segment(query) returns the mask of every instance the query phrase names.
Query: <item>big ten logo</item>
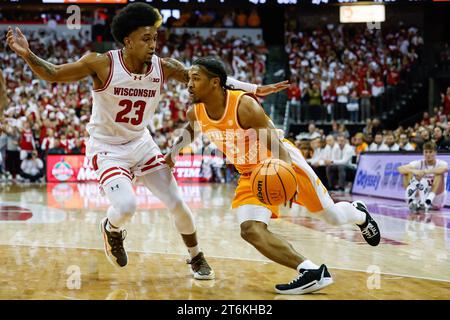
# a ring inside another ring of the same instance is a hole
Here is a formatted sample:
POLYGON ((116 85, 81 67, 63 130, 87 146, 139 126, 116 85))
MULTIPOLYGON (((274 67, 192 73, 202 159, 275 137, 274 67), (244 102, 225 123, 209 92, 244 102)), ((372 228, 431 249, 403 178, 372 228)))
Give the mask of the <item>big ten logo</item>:
POLYGON ((66 273, 69 276, 66 281, 66 287, 70 290, 75 290, 73 289, 79 290, 81 287, 81 270, 79 266, 75 265, 72 265, 67 268, 66 273))
POLYGON ((71 5, 67 7, 66 13, 70 15, 67 20, 66 24, 68 29, 72 30, 76 29, 77 30, 81 29, 81 10, 79 6, 75 5, 71 5))
POLYGON ((367 268, 366 273, 370 275, 368 276, 366 284, 368 289, 370 290, 379 289, 381 288, 381 281, 380 270, 379 266, 373 265, 371 265, 367 268))

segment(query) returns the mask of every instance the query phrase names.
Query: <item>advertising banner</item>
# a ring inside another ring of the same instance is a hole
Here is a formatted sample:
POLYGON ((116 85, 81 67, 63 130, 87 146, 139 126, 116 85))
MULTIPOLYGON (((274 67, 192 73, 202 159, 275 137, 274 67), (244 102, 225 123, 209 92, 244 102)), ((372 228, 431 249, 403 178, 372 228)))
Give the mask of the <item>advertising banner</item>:
MULTIPOLYGON (((48 155, 47 160, 47 182, 76 182, 97 181, 97 176, 92 166, 89 162, 88 158, 83 155, 48 155)), ((176 165, 174 169, 175 178, 179 181, 190 182, 203 182, 208 180, 202 176, 201 168, 203 159, 209 158, 213 158, 216 156, 188 155, 183 155, 181 156, 177 156, 176 165)))
MULTIPOLYGON (((356 194, 373 196, 393 199, 404 200, 405 191, 402 184, 403 176, 399 174, 397 167, 410 163, 411 161, 424 159, 422 154, 408 154, 386 153, 369 153, 362 154, 359 160, 358 166, 353 185, 352 193, 356 194)), ((438 154, 438 158, 445 161, 450 164, 450 154, 438 154)), ((450 190, 449 178, 446 182, 446 191, 450 190)), ((450 206, 450 197, 448 197, 445 205, 450 206)))

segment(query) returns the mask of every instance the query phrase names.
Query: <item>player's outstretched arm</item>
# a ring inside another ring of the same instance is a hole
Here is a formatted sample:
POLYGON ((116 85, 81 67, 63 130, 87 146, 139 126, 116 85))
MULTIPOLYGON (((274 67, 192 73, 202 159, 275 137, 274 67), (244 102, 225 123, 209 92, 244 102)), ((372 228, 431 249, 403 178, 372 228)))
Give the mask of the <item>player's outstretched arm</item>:
POLYGON ((165 156, 165 161, 170 167, 174 167, 175 163, 175 159, 176 157, 182 149, 190 144, 195 140, 197 131, 195 126, 196 122, 195 110, 191 107, 187 112, 187 117, 188 121, 183 128, 181 136, 178 137, 174 143, 171 149, 165 156))
POLYGON ((77 81, 89 76, 97 74, 94 70, 93 66, 98 64, 102 58, 105 59, 105 56, 95 53, 91 53, 84 56, 76 62, 59 65, 55 65, 42 59, 37 56, 30 50, 28 42, 26 38, 22 33, 19 28, 16 28, 16 35, 9 26, 7 34, 7 42, 10 48, 26 61, 26 62, 37 76, 42 79, 51 82, 68 82, 77 81))
POLYGON ((2 119, 4 110, 5 109, 7 104, 8 104, 8 100, 6 88, 5 79, 4 79, 2 71, 0 69, 0 120, 2 119))
POLYGON ((233 88, 238 89, 256 94, 258 96, 265 96, 287 89, 289 86, 289 81, 286 80, 281 82, 265 85, 259 86, 255 84, 240 81, 230 77, 227 77, 227 85, 233 88))
MULTIPOLYGON (((253 93, 259 96, 264 96, 284 90, 289 87, 289 81, 284 81, 273 84, 259 86, 255 84, 250 83, 237 80, 231 77, 227 77, 226 85, 231 87, 235 89, 239 89, 244 91, 253 93)), ((188 73, 189 69, 179 61, 173 58, 162 58, 161 62, 165 79, 173 79, 182 83, 187 84, 189 80, 189 76, 188 73)))
POLYGON ((271 151, 271 153, 274 158, 279 158, 291 165, 292 161, 288 151, 278 137, 277 131, 269 117, 267 117, 264 111, 254 98, 247 96, 243 96, 240 101, 238 108, 238 119, 241 126, 245 129, 254 129, 258 137, 261 144, 271 151))

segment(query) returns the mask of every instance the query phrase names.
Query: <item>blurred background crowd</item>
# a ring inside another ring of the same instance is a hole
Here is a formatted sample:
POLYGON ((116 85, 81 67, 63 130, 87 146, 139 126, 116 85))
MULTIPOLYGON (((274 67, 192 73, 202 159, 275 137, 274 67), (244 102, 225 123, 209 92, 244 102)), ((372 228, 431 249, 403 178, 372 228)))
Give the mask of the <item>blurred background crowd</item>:
MULTIPOLYGON (((167 17, 159 35, 158 55, 162 57, 172 56, 188 66, 198 57, 210 55, 219 56, 224 62, 230 76, 243 81, 259 84, 288 79, 292 85, 282 94, 284 103, 274 103, 273 98, 261 99, 262 105, 271 116, 281 109, 285 121, 276 121, 285 132, 285 136, 299 148, 330 189, 347 190, 359 156, 362 152, 395 151, 421 151, 421 147, 426 141, 435 140, 440 151, 449 151, 448 119, 450 112, 450 87, 441 91, 432 111, 422 112, 421 117, 407 125, 387 126, 385 121, 398 102, 400 94, 411 87, 413 69, 422 63, 424 45, 423 30, 416 26, 400 23, 394 27, 374 31, 364 25, 346 25, 325 21, 312 27, 301 25, 295 13, 286 13, 284 39, 279 56, 281 67, 273 67, 276 56, 259 34, 255 37, 233 36, 226 31, 232 28, 260 28, 262 19, 255 8, 245 9, 207 10, 180 10, 179 14, 167 17), (214 27, 206 34, 188 29, 214 27), (178 28, 188 28, 180 32, 172 32, 178 28)), ((88 137, 86 129, 91 113, 91 80, 86 80, 68 84, 52 84, 35 78, 23 60, 19 58, 1 40, 0 45, 1 68, 5 77, 9 102, 0 123, 0 179, 8 181, 24 180, 44 181, 45 158, 47 154, 84 154, 88 137)), ((74 36, 58 32, 52 27, 65 22, 65 12, 56 10, 23 12, 5 11, 0 14, 0 24, 38 22, 49 26, 39 31, 25 32, 32 50, 40 57, 56 64, 74 61, 90 51, 95 51, 95 46, 111 39, 111 34, 101 28, 109 25, 114 12, 102 8, 84 12, 82 23, 93 25, 93 35, 82 30, 74 36)), ((185 123, 189 97, 186 87, 171 81, 165 84, 165 91, 156 114, 151 120, 149 129, 164 154, 174 141, 174 132, 185 123)), ((214 161, 204 160, 202 173, 213 181, 226 182, 235 179, 234 170, 220 156, 214 161)), ((182 152, 190 154, 216 154, 215 147, 203 136, 182 152)), ((444 69, 449 67, 450 49, 446 43, 439 48, 436 67, 444 69)))

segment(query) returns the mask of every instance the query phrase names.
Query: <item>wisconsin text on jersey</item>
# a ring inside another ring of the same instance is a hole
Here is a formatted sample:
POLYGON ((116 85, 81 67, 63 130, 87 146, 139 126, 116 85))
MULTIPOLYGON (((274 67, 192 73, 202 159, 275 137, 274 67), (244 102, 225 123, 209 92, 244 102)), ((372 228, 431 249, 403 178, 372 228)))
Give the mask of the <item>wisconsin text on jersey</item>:
POLYGON ((151 98, 156 96, 156 90, 148 89, 127 88, 118 87, 114 87, 114 95, 123 96, 130 96, 143 97, 147 97, 151 98))

